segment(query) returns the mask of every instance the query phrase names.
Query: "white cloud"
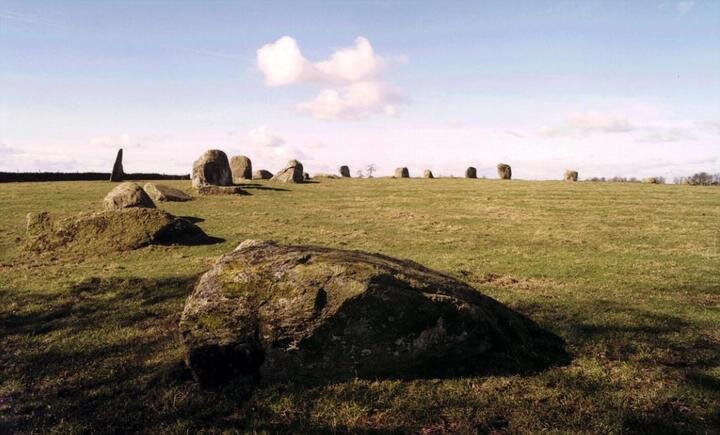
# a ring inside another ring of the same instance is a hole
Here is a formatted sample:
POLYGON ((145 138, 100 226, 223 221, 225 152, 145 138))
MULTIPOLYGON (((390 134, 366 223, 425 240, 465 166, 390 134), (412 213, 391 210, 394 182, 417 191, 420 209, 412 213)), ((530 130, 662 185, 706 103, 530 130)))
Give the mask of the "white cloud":
POLYGON ((692 10, 694 6, 694 1, 681 1, 676 4, 676 8, 677 12, 681 15, 685 15, 686 14, 692 10))
POLYGON ((310 113, 316 119, 357 119, 366 117, 372 114, 381 113, 390 116, 396 116, 398 112, 396 104, 402 101, 400 95, 382 83, 376 82, 357 82, 338 90, 334 89, 325 89, 314 99, 297 105, 298 111, 310 113))
POLYGON ((303 56, 295 39, 288 36, 283 36, 275 42, 267 44, 257 50, 257 63, 258 67, 265 77, 265 83, 269 86, 282 86, 292 84, 300 81, 307 76, 307 71, 311 65, 303 56))
POLYGON ((636 128, 631 124, 627 118, 611 113, 586 112, 584 113, 572 113, 563 124, 555 127, 542 127, 538 130, 538 134, 543 137, 580 136, 587 136, 596 133, 623 133, 632 131, 636 128))
POLYGON ((331 55, 329 60, 314 63, 314 67, 320 72, 321 77, 329 81, 342 81, 352 83, 369 79, 375 76, 382 70, 385 63, 383 58, 375 54, 370 42, 365 37, 358 37, 355 41, 355 47, 341 48, 331 55))
POLYGON ((257 64, 268 86, 284 86, 302 83, 310 83, 331 86, 321 90, 315 98, 309 101, 299 103, 295 108, 318 119, 359 119, 375 114, 384 114, 388 116, 396 116, 398 112, 397 104, 403 101, 399 93, 376 77, 386 68, 388 61, 375 53, 370 41, 363 37, 356 38, 354 46, 337 49, 328 59, 312 63, 304 57, 295 39, 288 36, 284 36, 274 42, 267 44, 257 50, 257 64))
POLYGON ((695 136, 685 129, 681 128, 669 128, 671 129, 660 130, 652 132, 636 140, 637 142, 658 143, 676 142, 680 141, 695 140, 695 136))
POLYGON ((285 142, 285 140, 271 131, 269 130, 267 126, 264 125, 257 128, 251 130, 249 134, 250 141, 252 145, 260 147, 268 147, 272 148, 277 147, 281 147, 285 142))
POLYGON ((332 84, 348 84, 371 79, 382 71, 386 62, 381 56, 376 55, 369 41, 363 37, 356 38, 354 47, 340 48, 333 53, 329 59, 313 63, 309 61, 303 56, 296 40, 288 36, 284 36, 274 42, 267 44, 257 50, 257 63, 258 67, 265 77, 265 83, 269 86, 282 86, 305 82, 332 84))

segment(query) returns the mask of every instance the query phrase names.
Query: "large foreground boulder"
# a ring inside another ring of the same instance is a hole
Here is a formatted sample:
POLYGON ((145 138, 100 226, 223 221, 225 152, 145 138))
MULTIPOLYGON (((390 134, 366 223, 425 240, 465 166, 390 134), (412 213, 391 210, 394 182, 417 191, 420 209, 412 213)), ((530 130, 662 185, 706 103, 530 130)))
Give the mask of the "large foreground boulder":
POLYGON ((397 178, 409 178, 409 171, 407 167, 399 167, 401 168, 396 168, 394 177, 397 178))
POLYGON ((328 382, 353 378, 409 378, 425 376, 451 376, 474 373, 504 373, 539 369, 567 358, 562 340, 525 317, 463 283, 413 262, 395 259, 381 255, 311 246, 279 246, 272 242, 244 241, 235 251, 220 258, 210 270, 202 276, 186 303, 179 325, 187 363, 195 378, 205 385, 219 385, 236 376, 259 377, 265 381, 328 382))
POLYGON ((253 180, 268 180, 272 178, 273 174, 269 171, 262 169, 253 172, 252 177, 253 180))
POLYGON ((497 170, 498 176, 501 179, 511 179, 512 175, 511 166, 503 163, 499 163, 497 166, 497 170))
POLYGON ((346 165, 342 165, 341 167, 340 165, 339 172, 341 177, 345 177, 347 178, 351 177, 350 170, 348 166, 346 165))
POLYGON ((171 202, 181 202, 190 200, 193 198, 183 191, 169 186, 149 182, 144 185, 143 189, 153 200, 171 202))
POLYGON ((244 180, 251 180, 253 174, 251 161, 248 157, 241 155, 237 156, 233 156, 230 161, 230 165, 232 176, 234 182, 240 182, 244 180))
POLYGON ((477 171, 475 167, 468 167, 465 172, 465 178, 477 179, 477 171))
POLYGON ((28 251, 38 252, 61 249, 73 250, 89 255, 94 255, 109 251, 123 251, 135 249, 152 244, 202 244, 211 243, 218 240, 208 236, 198 227, 185 219, 179 218, 159 209, 137 208, 128 208, 123 210, 86 213, 70 217, 54 217, 47 213, 30 213, 27 217, 27 235, 24 246, 28 251))
POLYGON ((578 173, 577 171, 569 170, 565 170, 564 175, 564 180, 567 181, 574 182, 578 181, 578 173))
POLYGON ((277 181, 288 183, 301 183, 304 181, 303 170, 303 165, 299 161, 295 160, 290 160, 284 169, 275 174, 272 178, 272 180, 277 181))
POLYGON ((194 162, 191 175, 192 185, 196 189, 204 185, 228 186, 232 185, 232 176, 228 160, 226 155, 223 151, 217 150, 207 150, 200 158, 194 162))
POLYGON ((155 204, 145 191, 138 185, 132 182, 123 182, 111 190, 105 197, 103 201, 103 208, 106 210, 119 210, 127 208, 155 208, 155 204))

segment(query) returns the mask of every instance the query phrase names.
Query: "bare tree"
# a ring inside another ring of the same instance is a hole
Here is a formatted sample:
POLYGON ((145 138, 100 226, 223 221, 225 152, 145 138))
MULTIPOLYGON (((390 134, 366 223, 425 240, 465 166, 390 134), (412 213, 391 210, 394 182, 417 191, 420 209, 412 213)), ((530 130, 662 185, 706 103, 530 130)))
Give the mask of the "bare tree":
POLYGON ((364 175, 362 171, 363 170, 357 170, 356 175, 357 178, 363 178, 364 176, 364 175))
POLYGON ((373 178, 372 174, 377 170, 375 169, 377 169, 375 164, 369 164, 366 168, 367 177, 369 178, 373 178))

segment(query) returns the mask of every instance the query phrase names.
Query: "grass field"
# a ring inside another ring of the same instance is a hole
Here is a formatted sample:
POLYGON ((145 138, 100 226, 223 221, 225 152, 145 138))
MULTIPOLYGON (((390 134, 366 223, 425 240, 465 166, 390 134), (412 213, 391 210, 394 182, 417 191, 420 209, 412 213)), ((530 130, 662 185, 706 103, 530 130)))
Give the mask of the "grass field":
MULTIPOLYGON (((717 432, 720 427, 720 189, 713 187, 611 183, 581 183, 448 179, 325 180, 305 185, 257 184, 246 189, 250 195, 201 197, 189 202, 159 205, 175 215, 201 218, 200 225, 208 234, 226 239, 224 243, 202 246, 155 246, 124 253, 48 253, 38 256, 21 252, 25 215, 32 210, 68 214, 97 209, 112 185, 106 182, 0 183, 0 431, 171 431, 240 429, 314 431, 538 431, 545 430, 607 432, 717 432), (573 363, 532 375, 408 381, 360 380, 311 388, 293 385, 264 386, 246 398, 231 386, 215 391, 200 390, 183 369, 177 326, 182 306, 197 277, 219 256, 249 238, 365 250, 413 260, 465 280, 483 292, 516 309, 566 339, 573 363)), ((190 191, 189 180, 164 183, 190 191)))

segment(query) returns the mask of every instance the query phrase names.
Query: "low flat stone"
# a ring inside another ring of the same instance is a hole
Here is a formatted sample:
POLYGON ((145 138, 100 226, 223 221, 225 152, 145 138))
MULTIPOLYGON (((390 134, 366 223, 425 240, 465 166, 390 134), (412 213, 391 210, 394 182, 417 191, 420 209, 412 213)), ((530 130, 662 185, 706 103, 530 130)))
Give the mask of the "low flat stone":
POLYGON ((146 183, 143 188, 148 195, 154 200, 158 201, 179 202, 187 201, 192 199, 192 197, 183 191, 169 186, 153 183, 146 183))
POLYGON ((205 185, 201 185, 197 190, 200 195, 227 195, 246 194, 246 191, 240 186, 225 186, 205 185))

